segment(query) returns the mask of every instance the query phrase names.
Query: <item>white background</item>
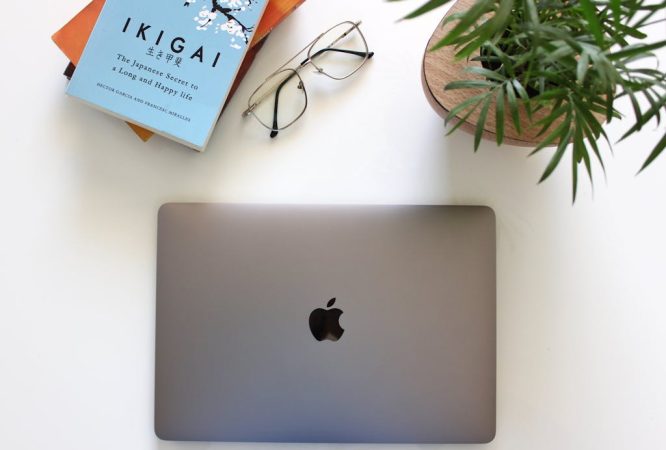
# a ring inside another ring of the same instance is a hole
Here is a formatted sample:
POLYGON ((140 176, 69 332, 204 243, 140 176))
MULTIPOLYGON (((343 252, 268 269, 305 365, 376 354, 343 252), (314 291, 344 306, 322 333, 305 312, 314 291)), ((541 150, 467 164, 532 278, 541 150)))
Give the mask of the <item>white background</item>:
MULTIPOLYGON (((570 203, 570 164, 565 162, 545 184, 535 185, 551 151, 527 159, 528 150, 485 143, 475 155, 468 134, 445 137, 442 122, 429 107, 421 91, 420 64, 424 48, 444 9, 409 23, 395 21, 418 4, 412 1, 397 4, 376 0, 309 0, 271 36, 220 123, 205 154, 198 154, 158 137, 143 145, 124 124, 65 97, 64 57, 50 41, 50 35, 85 5, 83 0, 64 0, 56 2, 4 2, 0 31, 0 215, 0 448, 8 450, 82 449, 165 450, 267 448, 271 446, 161 443, 153 435, 154 299, 156 212, 167 201, 400 203, 487 204, 496 209, 498 220, 498 383, 497 440, 486 446, 442 446, 448 449, 663 449, 666 417, 666 154, 641 176, 634 175, 661 133, 652 125, 640 135, 615 147, 615 156, 608 155, 608 182, 598 170, 594 195, 585 182, 576 205, 570 203), (250 92, 264 77, 326 27, 344 19, 360 19, 375 57, 355 78, 338 83, 306 73, 311 105, 304 119, 272 141, 265 130, 239 116, 250 92)), ((628 120, 607 129, 616 138, 631 124, 628 120)))

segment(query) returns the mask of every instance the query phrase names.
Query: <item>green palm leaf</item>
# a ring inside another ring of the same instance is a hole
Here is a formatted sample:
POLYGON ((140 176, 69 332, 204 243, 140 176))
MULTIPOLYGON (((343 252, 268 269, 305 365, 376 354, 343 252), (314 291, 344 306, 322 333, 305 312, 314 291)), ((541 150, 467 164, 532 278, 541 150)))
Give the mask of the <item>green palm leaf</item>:
MULTIPOLYGON (((473 149, 477 150, 487 126, 489 112, 494 103, 496 142, 500 146, 507 137, 506 121, 510 119, 520 135, 528 125, 540 127, 532 155, 552 145, 556 148, 539 181, 543 182, 550 177, 567 152, 571 152, 572 200, 576 200, 579 184, 579 170, 581 165, 593 183, 592 159, 596 159, 605 175, 606 167, 603 154, 597 140, 604 139, 610 144, 602 123, 623 118, 615 105, 623 105, 618 99, 627 98, 633 122, 620 140, 639 132, 652 121, 661 124, 662 113, 666 115, 666 74, 658 65, 657 51, 666 48, 666 39, 650 40, 646 28, 652 24, 661 24, 666 6, 665 0, 575 0, 476 0, 469 8, 448 16, 444 21, 450 29, 431 50, 452 45, 458 60, 468 59, 474 62, 466 69, 471 78, 453 81, 445 86, 445 90, 475 90, 474 95, 454 106, 445 122, 461 118, 447 134, 454 132, 478 110, 479 114, 474 130, 473 149), (520 112, 523 107, 527 120, 520 112)), ((639 172, 651 165, 666 149, 666 129, 664 134, 649 154, 639 172)), ((418 16, 450 2, 445 0, 429 0, 407 18, 418 16)))

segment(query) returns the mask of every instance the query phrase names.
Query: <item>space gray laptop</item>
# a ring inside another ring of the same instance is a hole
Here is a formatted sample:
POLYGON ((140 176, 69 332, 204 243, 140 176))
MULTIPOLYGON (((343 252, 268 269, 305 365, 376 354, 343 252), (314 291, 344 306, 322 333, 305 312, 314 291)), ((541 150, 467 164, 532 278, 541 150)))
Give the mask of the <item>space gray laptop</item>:
POLYGON ((156 435, 165 440, 334 443, 447 443, 488 442, 494 438, 496 385, 496 313, 495 218, 491 210, 484 207, 413 206, 291 206, 192 204, 167 204, 160 209, 158 223, 155 423, 156 435))

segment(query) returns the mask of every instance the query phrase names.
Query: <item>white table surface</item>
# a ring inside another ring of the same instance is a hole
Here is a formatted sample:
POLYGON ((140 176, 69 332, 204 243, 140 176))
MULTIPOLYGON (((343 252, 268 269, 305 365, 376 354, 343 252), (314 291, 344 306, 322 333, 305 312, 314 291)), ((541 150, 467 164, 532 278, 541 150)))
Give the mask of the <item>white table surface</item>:
MULTIPOLYGON (((498 219, 498 399, 496 440, 487 446, 442 446, 448 449, 560 450, 565 449, 663 449, 666 419, 666 155, 640 176, 634 175, 661 133, 651 126, 639 136, 616 146, 605 183, 598 169, 595 195, 584 182, 575 207, 570 202, 570 165, 566 162, 544 185, 536 185, 550 152, 527 159, 528 150, 485 143, 473 154, 470 135, 444 136, 442 121, 431 110, 422 93, 419 70, 424 46, 444 10, 413 21, 395 22, 419 3, 345 0, 309 0, 271 36, 220 123, 206 153, 198 154, 158 137, 143 145, 124 124, 64 96, 66 59, 50 41, 50 35, 85 4, 85 0, 40 3, 5 2, 0 30, 2 105, 0 117, 0 448, 8 450, 151 450, 274 448, 269 445, 161 443, 153 434, 154 297, 156 212, 167 201, 339 203, 486 204, 495 208, 498 219), (360 19, 376 57, 355 77, 341 84, 311 75, 306 80, 312 103, 304 119, 272 141, 263 129, 239 117, 248 96, 259 81, 324 28, 343 19, 360 19)), ((626 122, 608 129, 617 138, 630 122, 626 122)))

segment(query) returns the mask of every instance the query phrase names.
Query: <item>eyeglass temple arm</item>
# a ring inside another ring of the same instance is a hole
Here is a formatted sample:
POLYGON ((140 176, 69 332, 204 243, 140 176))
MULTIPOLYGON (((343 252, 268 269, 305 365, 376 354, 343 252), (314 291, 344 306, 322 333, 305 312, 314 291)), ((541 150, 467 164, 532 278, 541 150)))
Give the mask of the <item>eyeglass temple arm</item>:
POLYGON ((371 58, 374 56, 374 52, 364 52, 342 49, 327 47, 329 48, 324 48, 319 50, 308 58, 302 61, 300 65, 303 66, 309 63, 313 59, 318 56, 328 51, 340 52, 355 55, 364 58, 371 58))
MULTIPOLYGON (((272 138, 276 137, 279 133, 277 120, 278 114, 279 97, 282 89, 297 73, 294 72, 278 85, 275 95, 274 110, 273 124, 270 136, 272 138)), ((328 51, 332 51, 350 54, 365 58, 371 58, 374 56, 374 52, 362 52, 350 50, 333 48, 326 48, 318 50, 315 54, 301 62, 300 67, 305 66, 314 58, 328 51)))
POLYGON ((279 97, 282 89, 295 75, 296 77, 296 72, 292 72, 283 82, 281 82, 278 86, 275 93, 274 110, 273 122, 272 129, 270 135, 271 138, 275 138, 279 133, 278 126, 278 111, 279 97))

